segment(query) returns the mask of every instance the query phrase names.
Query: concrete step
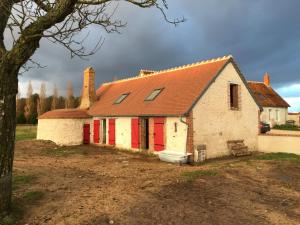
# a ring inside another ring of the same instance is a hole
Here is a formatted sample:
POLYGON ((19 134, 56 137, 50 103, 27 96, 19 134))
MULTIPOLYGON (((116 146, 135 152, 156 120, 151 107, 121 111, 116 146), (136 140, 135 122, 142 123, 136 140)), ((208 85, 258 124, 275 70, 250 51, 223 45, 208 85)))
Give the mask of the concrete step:
POLYGON ((242 156, 251 155, 251 153, 252 152, 248 151, 248 147, 246 146, 242 147, 236 148, 235 149, 231 149, 231 151, 232 155, 237 156, 242 156))
POLYGON ((227 140, 227 145, 230 150, 233 146, 244 146, 244 140, 229 140, 228 142, 227 140))
POLYGON ((228 139, 227 144, 233 144, 242 143, 245 141, 241 139, 237 139, 239 140, 229 140, 228 139))

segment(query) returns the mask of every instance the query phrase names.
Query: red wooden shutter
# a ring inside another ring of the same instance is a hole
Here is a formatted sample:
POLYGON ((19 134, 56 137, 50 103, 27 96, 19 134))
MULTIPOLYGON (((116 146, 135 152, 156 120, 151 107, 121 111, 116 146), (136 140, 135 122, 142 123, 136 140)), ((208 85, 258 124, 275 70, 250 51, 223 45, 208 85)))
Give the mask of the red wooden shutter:
POLYGON ((115 145, 115 119, 109 119, 109 144, 111 145, 115 145))
POLYGON ((99 143, 99 136, 100 124, 100 120, 94 120, 94 143, 99 143))
POLYGON ((164 130, 165 118, 154 118, 154 150, 157 151, 161 151, 165 149, 164 136, 164 130))
POLYGON ((90 124, 84 124, 83 131, 83 143, 85 144, 89 144, 90 142, 90 124))
POLYGON ((133 118, 131 121, 131 147, 134 148, 139 148, 140 144, 139 141, 139 124, 140 126, 139 119, 137 118, 133 118))

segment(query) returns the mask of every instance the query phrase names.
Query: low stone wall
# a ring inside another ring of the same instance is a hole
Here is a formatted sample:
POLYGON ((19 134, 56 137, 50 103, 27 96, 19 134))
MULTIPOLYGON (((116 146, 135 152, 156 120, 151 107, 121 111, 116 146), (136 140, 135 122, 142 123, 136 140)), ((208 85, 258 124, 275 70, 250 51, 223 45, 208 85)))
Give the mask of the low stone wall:
POLYGON ((267 134, 265 135, 259 135, 258 138, 258 149, 259 151, 268 153, 271 152, 279 152, 292 153, 300 155, 300 136, 296 135, 278 134, 267 134))
POLYGON ((271 129, 270 133, 269 131, 268 134, 277 135, 289 135, 296 136, 300 136, 300 131, 284 130, 275 129, 271 129))

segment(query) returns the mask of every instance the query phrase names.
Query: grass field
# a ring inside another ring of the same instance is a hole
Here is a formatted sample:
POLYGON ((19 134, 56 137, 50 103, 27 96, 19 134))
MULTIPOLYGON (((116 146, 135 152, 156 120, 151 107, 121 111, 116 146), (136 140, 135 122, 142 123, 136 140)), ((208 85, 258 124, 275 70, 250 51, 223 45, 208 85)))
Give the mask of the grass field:
POLYGON ((16 141, 25 140, 31 140, 36 138, 37 130, 37 126, 23 125, 18 125, 16 129, 16 141))

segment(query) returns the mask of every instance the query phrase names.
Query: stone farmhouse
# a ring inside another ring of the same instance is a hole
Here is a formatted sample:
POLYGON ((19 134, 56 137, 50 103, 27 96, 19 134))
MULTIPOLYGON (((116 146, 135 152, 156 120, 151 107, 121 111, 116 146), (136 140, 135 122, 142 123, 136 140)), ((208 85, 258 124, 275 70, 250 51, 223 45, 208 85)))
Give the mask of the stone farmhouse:
POLYGON ((272 128, 275 125, 280 125, 285 124, 288 119, 288 107, 290 107, 290 105, 271 87, 270 82, 270 76, 267 72, 263 78, 263 82, 252 81, 248 81, 248 84, 253 93, 256 100, 263 108, 263 110, 260 116, 261 120, 262 121, 269 124, 272 128))
POLYGON ((47 112, 39 117, 37 139, 50 140, 60 145, 71 145, 90 144, 112 146, 123 149, 130 149, 134 151, 143 150, 156 153, 164 151, 174 152, 179 154, 195 156, 196 151, 198 146, 205 146, 207 159, 231 154, 232 147, 236 142, 241 150, 258 150, 259 117, 262 110, 259 103, 252 93, 245 79, 232 56, 227 56, 221 58, 213 59, 179 67, 160 71, 141 70, 139 75, 125 79, 102 84, 95 92, 94 83, 95 73, 92 68, 87 68, 84 72, 84 80, 81 104, 78 109, 64 109, 47 112))

